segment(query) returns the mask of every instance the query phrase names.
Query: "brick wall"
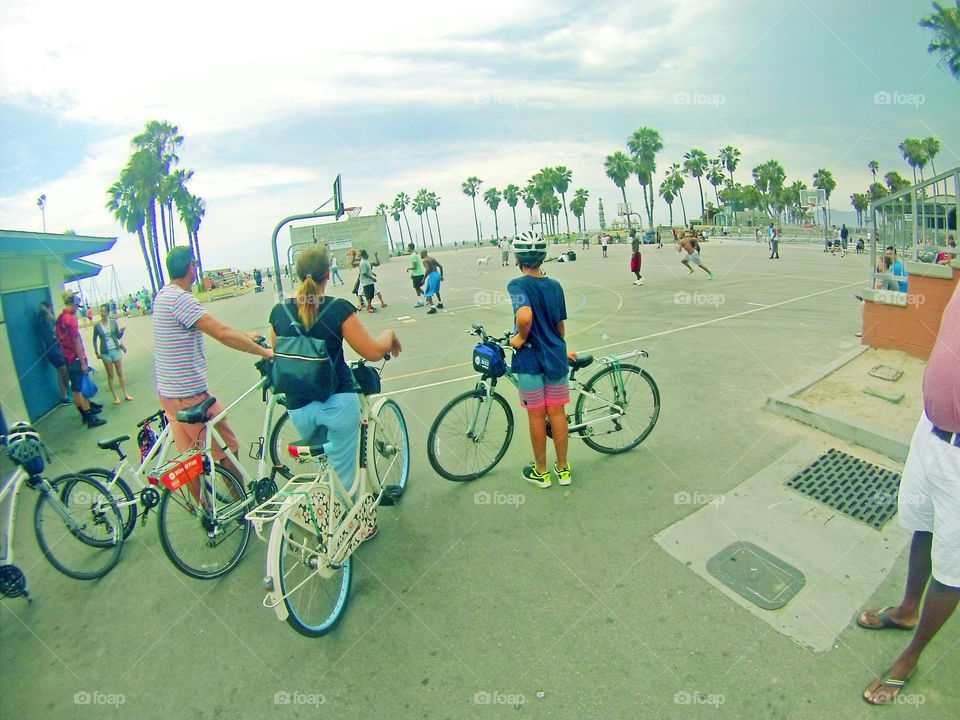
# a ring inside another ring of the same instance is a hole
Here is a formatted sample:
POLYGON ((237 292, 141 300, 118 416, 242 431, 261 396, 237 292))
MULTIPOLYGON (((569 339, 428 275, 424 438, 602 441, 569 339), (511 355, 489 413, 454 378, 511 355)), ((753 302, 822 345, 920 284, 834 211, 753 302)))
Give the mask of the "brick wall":
POLYGON ((911 275, 908 279, 908 303, 906 307, 868 301, 864 303, 863 332, 862 343, 871 347, 900 350, 924 360, 928 360, 939 330, 941 316, 954 291, 960 277, 960 271, 954 269, 952 279, 911 275))

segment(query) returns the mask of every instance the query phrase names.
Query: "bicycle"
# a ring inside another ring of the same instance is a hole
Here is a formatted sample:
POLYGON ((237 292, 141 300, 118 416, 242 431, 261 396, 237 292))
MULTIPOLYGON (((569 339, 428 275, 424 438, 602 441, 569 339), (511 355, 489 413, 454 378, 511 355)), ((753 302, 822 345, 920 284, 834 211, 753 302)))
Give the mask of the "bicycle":
POLYGON ((89 580, 104 577, 119 561, 123 543, 123 527, 120 512, 108 491, 93 479, 77 474, 65 474, 49 482, 42 474, 45 465, 41 451, 43 447, 38 434, 32 427, 24 423, 15 423, 3 441, 11 458, 17 465, 0 490, 0 506, 9 497, 3 527, 2 550, 0 554, 0 597, 29 597, 24 572, 15 565, 14 547, 16 505, 19 492, 24 483, 39 493, 34 515, 34 530, 42 553, 57 570, 74 579, 89 580))
POLYGON ((318 471, 293 475, 271 499, 259 505, 247 514, 259 537, 264 538, 265 526, 271 522, 267 552, 264 607, 274 610, 280 620, 285 620, 299 633, 309 637, 319 637, 331 631, 343 615, 352 583, 352 553, 376 533, 376 509, 381 505, 393 505, 406 490, 410 464, 409 438, 403 414, 395 401, 381 397, 371 404, 370 396, 380 392, 379 373, 361 360, 351 363, 355 375, 364 374, 367 382, 360 382, 361 428, 354 484, 348 492, 327 461, 325 454, 326 428, 321 426, 313 437, 292 442, 288 448, 289 455, 301 463, 314 459, 320 463, 318 471))
MULTIPOLYGON (((462 482, 477 479, 492 470, 504 456, 513 436, 514 418, 508 401, 495 389, 501 376, 518 387, 518 379, 506 363, 504 352, 513 333, 509 331, 500 337, 488 336, 482 325, 474 324, 468 333, 479 336, 482 342, 474 349, 474 367, 482 375, 475 387, 453 398, 439 412, 428 433, 427 453, 430 464, 437 473, 448 480, 462 482), (477 350, 482 345, 499 357, 500 362, 489 363, 489 354, 478 359, 477 350)), ((576 396, 573 413, 567 416, 569 437, 581 439, 589 447, 601 453, 618 454, 631 450, 647 438, 657 422, 660 409, 659 389, 651 376, 639 366, 624 361, 650 357, 645 350, 636 349, 598 358, 599 368, 583 383, 576 376, 577 372, 593 364, 595 359, 591 353, 581 353, 568 358, 571 399, 576 396)), ((547 435, 553 437, 548 421, 547 435)))
POLYGON ((116 452, 121 460, 112 471, 101 468, 86 468, 83 473, 102 480, 107 488, 124 497, 120 503, 133 525, 140 506, 145 520, 150 509, 157 507, 158 534, 165 554, 180 571, 193 578, 210 579, 223 576, 238 564, 249 542, 251 527, 242 518, 251 505, 265 501, 276 491, 275 475, 280 468, 267 466, 264 443, 270 432, 274 412, 282 399, 270 391, 267 365, 257 362, 262 377, 215 417, 207 419, 207 412, 217 399, 211 396, 197 405, 177 412, 177 421, 206 425, 205 439, 202 443, 165 462, 173 443, 172 428, 166 421, 162 410, 138 423, 142 461, 130 476, 130 465, 120 446, 130 436, 124 435, 97 442, 99 447, 116 452), (255 392, 261 392, 267 405, 260 436, 251 445, 249 456, 258 461, 256 478, 251 477, 214 427, 238 405, 255 392), (240 480, 224 465, 214 462, 211 450, 214 445, 223 448, 227 458, 240 473, 240 480), (164 427, 157 437, 150 423, 158 419, 164 427), (153 446, 145 451, 145 443, 151 441, 153 446))

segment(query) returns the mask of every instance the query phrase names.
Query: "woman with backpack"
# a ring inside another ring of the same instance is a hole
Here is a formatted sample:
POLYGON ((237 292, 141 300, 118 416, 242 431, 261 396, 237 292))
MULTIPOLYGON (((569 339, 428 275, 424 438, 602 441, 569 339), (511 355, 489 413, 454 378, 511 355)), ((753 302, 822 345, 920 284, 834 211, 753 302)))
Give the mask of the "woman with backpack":
POLYGON ((359 442, 361 409, 352 374, 343 353, 344 340, 359 356, 371 361, 381 360, 386 354, 400 355, 401 346, 394 330, 385 330, 376 337, 371 336, 356 316, 357 308, 350 301, 324 295, 330 272, 330 256, 325 248, 315 244, 299 254, 295 270, 300 282, 297 296, 274 306, 268 319, 272 329, 272 345, 278 355, 278 338, 290 338, 300 334, 323 342, 329 362, 325 364, 327 377, 321 378, 326 397, 309 396, 289 389, 286 393, 286 406, 291 421, 303 439, 308 440, 314 436, 320 425, 325 427, 328 447, 327 458, 346 490, 350 490, 355 479, 357 451, 359 442))
POLYGON ((118 377, 126 401, 133 401, 127 390, 125 379, 122 370, 122 354, 128 352, 122 340, 125 329, 119 328, 115 318, 111 319, 108 314, 109 307, 106 303, 100 306, 100 319, 94 326, 93 345, 97 358, 101 359, 106 370, 109 388, 113 396, 115 405, 120 405, 120 400, 115 388, 114 375, 118 377))

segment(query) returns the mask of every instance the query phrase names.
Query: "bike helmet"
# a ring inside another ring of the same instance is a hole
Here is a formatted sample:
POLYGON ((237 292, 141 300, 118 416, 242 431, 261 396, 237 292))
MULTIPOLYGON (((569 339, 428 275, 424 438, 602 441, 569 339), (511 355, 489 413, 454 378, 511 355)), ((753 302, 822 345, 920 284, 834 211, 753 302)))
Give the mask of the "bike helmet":
POLYGON ((42 445, 39 435, 29 423, 17 422, 10 428, 6 437, 7 452, 9 457, 31 475, 39 474, 44 469, 44 461, 41 453, 42 445))
POLYGON ((514 238, 513 244, 515 257, 522 266, 532 268, 537 268, 543 263, 547 255, 547 243, 539 233, 533 232, 524 232, 514 238))

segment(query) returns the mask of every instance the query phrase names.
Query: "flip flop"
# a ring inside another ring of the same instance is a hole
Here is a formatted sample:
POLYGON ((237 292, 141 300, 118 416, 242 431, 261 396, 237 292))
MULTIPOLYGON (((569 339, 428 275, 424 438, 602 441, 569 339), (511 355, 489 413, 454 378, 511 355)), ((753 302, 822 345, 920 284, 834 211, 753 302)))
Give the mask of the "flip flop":
POLYGON ((858 625, 866 629, 877 630, 888 629, 913 630, 917 624, 906 625, 895 620, 889 615, 889 611, 893 609, 893 605, 881 609, 877 608, 871 608, 864 611, 858 616, 857 621, 858 625), (880 624, 871 624, 866 622, 865 618, 871 616, 880 624))
POLYGON ((864 701, 873 705, 884 705, 892 703, 902 690, 906 682, 912 677, 916 670, 916 665, 904 679, 897 679, 889 677, 885 679, 877 678, 869 684, 864 691, 862 696, 864 701), (886 697, 886 701, 876 701, 870 698, 877 690, 883 688, 892 690, 886 697))

